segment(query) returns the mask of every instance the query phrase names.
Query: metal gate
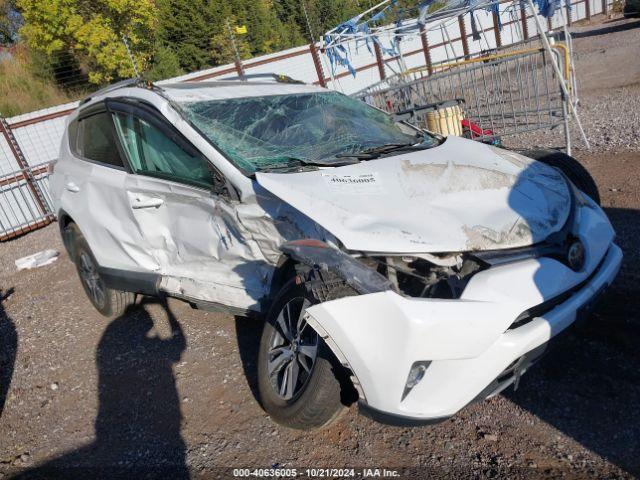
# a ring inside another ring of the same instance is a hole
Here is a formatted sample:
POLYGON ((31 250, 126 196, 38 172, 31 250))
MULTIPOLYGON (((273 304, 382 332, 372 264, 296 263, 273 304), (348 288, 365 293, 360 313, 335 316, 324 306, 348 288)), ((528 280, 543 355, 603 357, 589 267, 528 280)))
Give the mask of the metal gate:
MULTIPOLYGON (((498 138, 538 130, 551 129, 561 126, 567 127, 568 120, 566 99, 543 47, 497 52, 470 59, 463 59, 431 66, 429 75, 426 68, 414 69, 387 79, 353 95, 371 105, 391 113, 404 117, 420 126, 427 127, 427 115, 443 105, 450 105, 452 101, 459 103, 466 126, 474 127, 472 131, 467 127, 467 137, 489 142, 498 138)), ((568 51, 563 44, 555 44, 552 49, 570 86, 571 84, 568 51)))
POLYGON ((48 187, 48 163, 33 167, 29 165, 10 126, 4 118, 0 118, 0 172, 0 241, 7 240, 49 224, 54 220, 53 209, 48 187))

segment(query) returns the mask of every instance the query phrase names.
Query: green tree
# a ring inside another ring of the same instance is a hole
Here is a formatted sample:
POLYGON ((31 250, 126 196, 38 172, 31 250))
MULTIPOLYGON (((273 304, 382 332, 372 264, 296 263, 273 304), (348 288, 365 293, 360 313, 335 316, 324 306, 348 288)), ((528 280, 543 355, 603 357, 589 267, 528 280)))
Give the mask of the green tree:
MULTIPOLYGON (((211 38, 211 47, 210 51, 211 59, 214 65, 222 65, 232 63, 236 60, 236 57, 233 45, 230 40, 230 36, 225 26, 225 28, 211 38)), ((248 59, 253 56, 248 43, 243 37, 236 35, 236 47, 241 59, 248 59)))
POLYGON ((76 59, 82 71, 87 73, 89 81, 96 84, 111 82, 115 79, 132 76, 135 71, 121 37, 126 36, 137 63, 142 69, 146 68, 152 55, 152 49, 156 26, 157 8, 152 0, 17 0, 17 6, 22 13, 24 24, 19 33, 24 38, 31 49, 45 53, 54 63, 57 56, 69 53, 76 59))
POLYGON ((172 47, 184 71, 193 71, 233 61, 235 57, 227 24, 228 20, 233 27, 247 25, 247 34, 237 35, 235 39, 242 58, 249 58, 253 56, 274 52, 305 43, 305 38, 299 25, 288 15, 282 13, 278 6, 280 2, 265 0, 158 0, 159 18, 157 37, 160 44, 172 47))
MULTIPOLYGON (((134 69, 122 39, 126 35, 137 66, 149 78, 158 79, 232 62, 235 57, 227 25, 248 27, 245 35, 234 35, 242 59, 270 53, 307 43, 310 39, 307 17, 303 13, 302 0, 0 0, 0 36, 3 31, 10 32, 12 28, 3 28, 2 19, 24 19, 20 34, 32 51, 48 59, 50 69, 59 82, 69 87, 69 79, 86 78, 95 85, 134 75, 134 69), (18 10, 23 16, 2 16, 2 8, 7 12, 18 10)), ((375 0, 305 0, 311 30, 316 40, 325 32, 372 5, 375 0)))
POLYGON ((159 45, 154 48, 153 58, 149 69, 144 76, 151 81, 155 81, 165 79, 172 77, 178 76, 184 73, 177 56, 169 47, 163 45, 159 45))
POLYGON ((212 16, 208 0, 157 0, 158 14, 157 40, 159 46, 169 47, 175 54, 182 69, 189 72, 212 66, 209 50, 210 41, 218 28, 220 20, 212 16))
POLYGON ((343 0, 308 0, 307 7, 312 27, 316 36, 321 35, 345 21, 364 11, 375 4, 371 1, 343 0))
POLYGON ((253 55, 259 55, 271 53, 296 45, 304 43, 304 37, 300 28, 296 25, 289 24, 289 29, 278 16, 276 11, 268 0, 248 1, 242 0, 237 3, 245 4, 235 12, 239 22, 246 24, 248 28, 247 39, 253 55))

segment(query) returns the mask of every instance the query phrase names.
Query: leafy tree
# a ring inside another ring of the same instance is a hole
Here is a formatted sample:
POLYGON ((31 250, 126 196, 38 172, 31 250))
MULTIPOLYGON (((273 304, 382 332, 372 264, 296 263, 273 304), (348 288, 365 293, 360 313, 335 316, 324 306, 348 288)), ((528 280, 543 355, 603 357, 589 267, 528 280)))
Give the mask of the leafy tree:
POLYGON ((118 78, 132 76, 134 72, 133 66, 121 37, 126 36, 139 67, 145 69, 151 56, 157 13, 154 0, 17 0, 17 5, 24 19, 24 24, 20 31, 30 48, 44 53, 54 60, 57 54, 71 53, 82 69, 88 73, 89 81, 96 84, 106 83, 118 78))
MULTIPOLYGON (((211 59, 214 65, 222 65, 232 63, 236 60, 235 52, 228 33, 225 31, 220 31, 222 32, 215 34, 211 40, 211 47, 210 51, 211 59)), ((249 45, 243 38, 236 36, 236 47, 241 59, 248 59, 252 57, 251 51, 249 45)))
POLYGON ((160 45, 155 47, 153 57, 150 68, 146 73, 146 78, 152 81, 155 81, 172 77, 178 76, 184 73, 180 65, 177 55, 167 46, 160 45))
POLYGON ((213 18, 208 0, 157 0, 158 12, 157 40, 159 45, 170 47, 175 53, 181 68, 187 71, 194 71, 211 66, 211 59, 208 51, 211 39, 215 32, 219 19, 213 18))
POLYGON ((249 2, 245 0, 237 3, 245 3, 244 7, 235 12, 238 17, 238 21, 247 25, 248 29, 247 38, 253 55, 258 55, 272 53, 295 45, 304 43, 304 38, 299 27, 288 29, 278 16, 270 1, 264 0, 253 1, 249 2))
POLYGON ((234 26, 247 25, 247 34, 234 36, 242 59, 273 52, 306 42, 300 26, 287 15, 279 15, 278 1, 258 0, 158 0, 159 18, 157 37, 161 44, 170 46, 175 51, 181 66, 186 71, 192 71, 233 61, 235 57, 227 24, 234 26))
POLYGON ((308 0, 307 8, 314 33, 317 36, 321 35, 345 21, 355 16, 372 6, 375 2, 369 1, 345 0, 308 0))
POLYGON ((241 58, 248 58, 304 44, 310 41, 309 23, 315 40, 326 31, 371 6, 375 0, 0 0, 0 34, 7 38, 14 38, 8 20, 23 19, 25 23, 18 32, 33 52, 46 57, 56 80, 69 87, 69 79, 86 78, 94 84, 108 83, 119 78, 132 76, 135 70, 121 37, 126 36, 138 68, 150 78, 157 79, 231 62, 235 57, 228 29, 227 22, 234 26, 247 25, 246 35, 234 35, 241 58), (306 6, 309 22, 303 12, 303 1, 306 6), (20 13, 10 17, 6 12, 16 12, 20 13))

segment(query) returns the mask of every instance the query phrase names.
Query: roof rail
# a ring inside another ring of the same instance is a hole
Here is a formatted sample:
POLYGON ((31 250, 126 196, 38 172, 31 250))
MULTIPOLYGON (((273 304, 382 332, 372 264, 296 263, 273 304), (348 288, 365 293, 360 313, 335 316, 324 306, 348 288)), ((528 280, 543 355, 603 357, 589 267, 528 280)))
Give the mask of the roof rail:
POLYGON ((142 84, 146 86, 152 86, 151 83, 146 81, 139 77, 122 80, 115 83, 107 86, 94 92, 80 101, 80 105, 83 105, 90 101, 93 97, 98 96, 122 88, 130 87, 135 86, 139 86, 142 84))
POLYGON ((262 73, 258 74, 247 74, 239 76, 221 78, 220 81, 248 81, 254 79, 270 79, 279 83, 302 84, 306 83, 299 80, 294 79, 286 75, 281 74, 269 73, 262 73))

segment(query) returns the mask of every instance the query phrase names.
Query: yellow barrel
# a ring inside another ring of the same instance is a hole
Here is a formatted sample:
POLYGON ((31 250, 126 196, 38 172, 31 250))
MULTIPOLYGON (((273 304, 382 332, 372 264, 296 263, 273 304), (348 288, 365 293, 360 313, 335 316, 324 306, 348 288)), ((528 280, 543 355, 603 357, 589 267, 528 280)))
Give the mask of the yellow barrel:
POLYGON ((454 135, 458 136, 462 136, 462 127, 463 113, 461 108, 459 104, 454 107, 454 123, 455 131, 454 135))
POLYGON ((450 135, 449 127, 447 119, 448 115, 447 109, 443 109, 439 109, 438 111, 439 125, 439 129, 440 133, 446 136, 450 135))
POLYGON ((433 106, 433 110, 427 112, 426 117, 427 129, 445 136, 453 135, 454 136, 462 136, 462 122, 464 115, 458 101, 447 101, 433 106))
POLYGON ((427 128, 428 130, 436 133, 440 133, 437 117, 437 111, 433 110, 427 112, 427 128))

